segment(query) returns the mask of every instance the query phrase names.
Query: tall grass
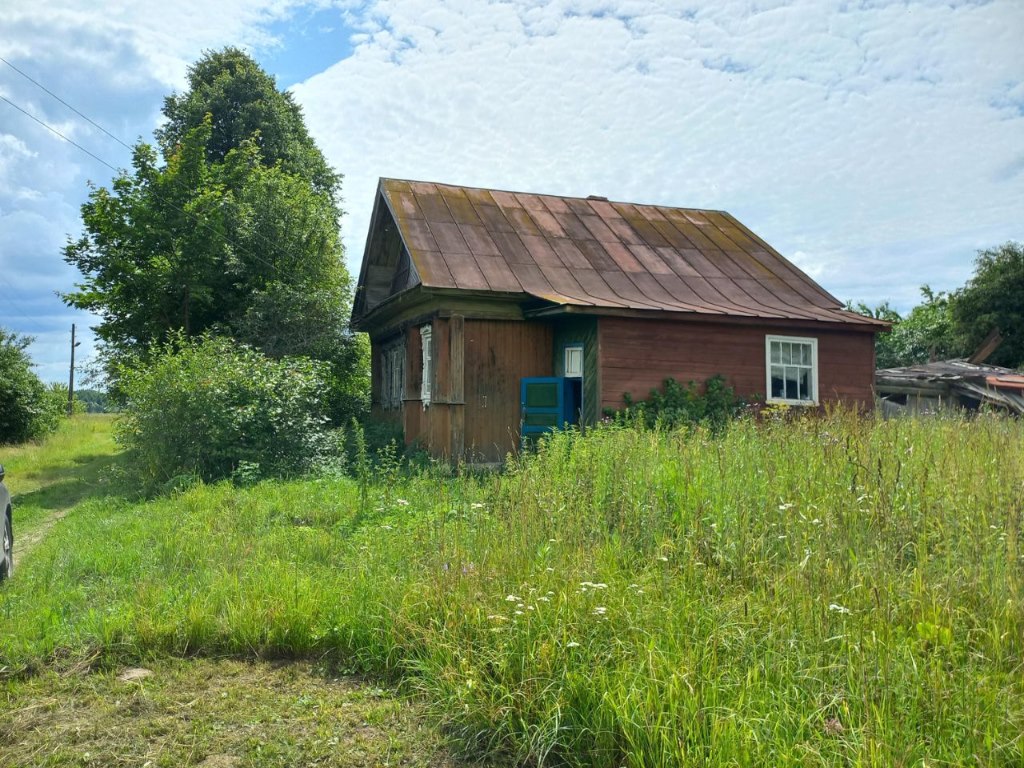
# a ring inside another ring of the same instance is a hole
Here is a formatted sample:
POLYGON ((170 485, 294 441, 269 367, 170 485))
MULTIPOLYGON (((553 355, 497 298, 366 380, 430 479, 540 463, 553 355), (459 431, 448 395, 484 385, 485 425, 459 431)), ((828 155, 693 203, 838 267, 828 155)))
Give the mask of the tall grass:
POLYGON ((611 766, 1022 764, 1024 721, 1024 549, 1024 426, 995 418, 881 422, 836 413, 827 419, 735 424, 718 436, 698 431, 663 434, 613 428, 558 435, 499 476, 454 478, 427 474, 370 485, 344 480, 207 486, 143 505, 93 501, 77 508, 0 594, 0 662, 12 671, 96 651, 108 658, 141 657, 154 653, 326 657, 347 668, 390 675, 422 693, 466 752, 500 754, 527 763, 611 766))

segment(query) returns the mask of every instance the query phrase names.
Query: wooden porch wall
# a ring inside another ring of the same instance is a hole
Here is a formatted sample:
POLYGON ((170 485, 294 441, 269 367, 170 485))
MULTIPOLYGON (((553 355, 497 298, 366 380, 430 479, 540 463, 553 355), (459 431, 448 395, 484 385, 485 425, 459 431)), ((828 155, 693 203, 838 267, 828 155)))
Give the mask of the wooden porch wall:
POLYGON ((421 326, 412 326, 407 329, 405 395, 402 412, 406 444, 420 443, 432 456, 477 462, 500 461, 519 444, 519 383, 524 376, 552 376, 552 333, 548 324, 539 322, 465 319, 459 315, 432 318, 433 375, 431 404, 424 409, 421 398, 422 372, 421 326))
POLYGON ((571 317, 554 321, 553 352, 553 376, 564 376, 564 347, 573 344, 582 344, 584 352, 583 389, 583 423, 590 426, 600 420, 601 410, 599 401, 600 385, 600 374, 598 345, 598 317, 571 317))
POLYGON ((766 395, 765 336, 769 334, 818 338, 818 381, 820 402, 844 402, 866 408, 873 406, 874 360, 874 339, 871 333, 801 328, 797 326, 788 328, 728 325, 601 317, 599 321, 601 391, 601 408, 624 408, 623 394, 628 392, 634 399, 646 399, 652 389, 661 388, 664 379, 671 377, 684 384, 692 380, 701 383, 720 373, 739 396, 766 395))
POLYGON ((520 378, 553 375, 552 354, 552 332, 548 323, 525 321, 476 320, 466 319, 464 332, 465 344, 465 419, 464 445, 467 461, 501 461, 508 452, 518 448, 520 412, 520 378))

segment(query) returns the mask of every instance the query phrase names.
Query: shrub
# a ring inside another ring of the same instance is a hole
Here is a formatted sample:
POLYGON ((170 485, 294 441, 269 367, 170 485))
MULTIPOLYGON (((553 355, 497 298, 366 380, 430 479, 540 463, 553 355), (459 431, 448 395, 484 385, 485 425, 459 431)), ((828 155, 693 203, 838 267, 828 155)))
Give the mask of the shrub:
POLYGON ((60 422, 66 400, 62 401, 59 394, 47 388, 32 370, 32 364, 25 350, 32 341, 31 337, 18 335, 0 328, 0 443, 18 443, 40 438, 55 430, 60 422))
POLYGON ((717 375, 708 379, 702 388, 693 380, 684 386, 671 377, 664 380, 662 391, 652 390, 647 401, 634 401, 628 392, 624 394, 626 409, 613 415, 620 421, 639 422, 647 428, 661 427, 670 429, 686 425, 702 424, 714 428, 720 428, 741 412, 746 404, 744 400, 736 396, 734 390, 727 385, 723 376, 717 375))
POLYGON ((335 435, 328 430, 324 410, 325 378, 322 364, 303 358, 272 359, 253 349, 224 338, 208 337, 195 341, 166 345, 153 350, 152 362, 145 368, 122 373, 126 408, 117 433, 118 441, 128 449, 128 463, 148 489, 183 477, 215 480, 234 476, 247 482, 264 476, 284 476, 304 474, 335 454, 335 435))

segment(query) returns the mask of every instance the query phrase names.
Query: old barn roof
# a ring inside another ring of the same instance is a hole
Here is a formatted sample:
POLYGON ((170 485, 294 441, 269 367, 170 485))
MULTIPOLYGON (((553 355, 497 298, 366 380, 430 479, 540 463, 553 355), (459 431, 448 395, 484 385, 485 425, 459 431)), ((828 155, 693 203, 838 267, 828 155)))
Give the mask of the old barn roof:
POLYGON ((885 324, 845 310, 840 302, 727 212, 614 202, 601 198, 576 198, 511 192, 382 178, 354 306, 354 318, 362 318, 388 299, 415 287, 520 295, 553 305, 585 308, 653 311, 821 321, 868 326, 873 330, 885 324), (391 219, 397 224, 398 239, 388 246, 391 219))

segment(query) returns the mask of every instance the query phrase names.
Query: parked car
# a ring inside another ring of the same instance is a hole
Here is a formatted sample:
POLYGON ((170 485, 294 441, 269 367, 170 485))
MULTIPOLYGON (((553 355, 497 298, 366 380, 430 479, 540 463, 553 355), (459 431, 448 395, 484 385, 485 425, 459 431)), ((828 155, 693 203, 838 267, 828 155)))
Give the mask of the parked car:
POLYGON ((0 554, 0 581, 12 575, 14 566, 13 553, 13 542, 12 509, 9 491, 3 482, 5 474, 3 466, 0 464, 0 508, 3 512, 2 524, 3 528, 2 537, 2 554, 0 554))

